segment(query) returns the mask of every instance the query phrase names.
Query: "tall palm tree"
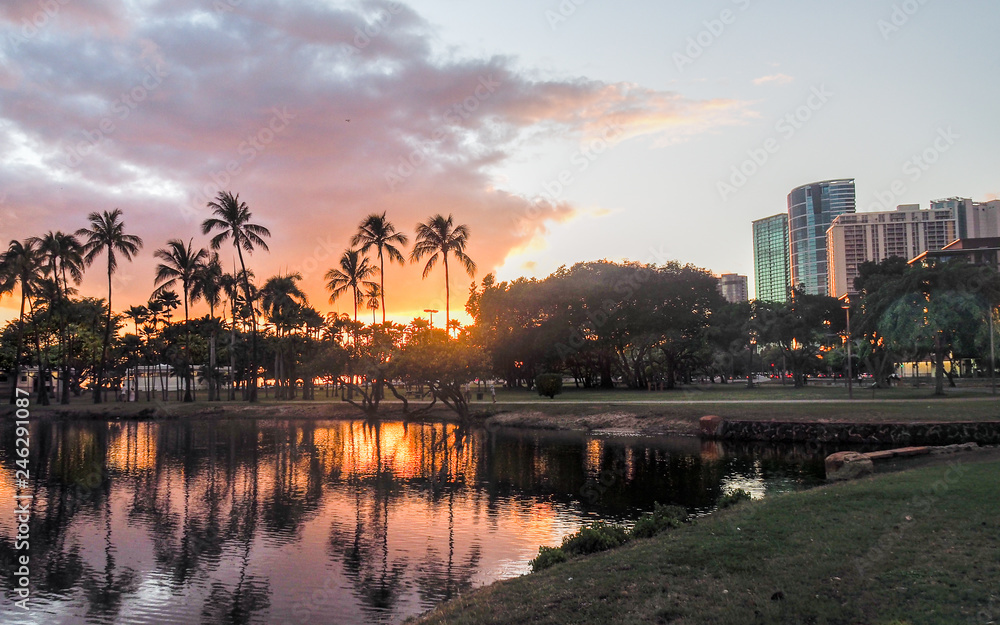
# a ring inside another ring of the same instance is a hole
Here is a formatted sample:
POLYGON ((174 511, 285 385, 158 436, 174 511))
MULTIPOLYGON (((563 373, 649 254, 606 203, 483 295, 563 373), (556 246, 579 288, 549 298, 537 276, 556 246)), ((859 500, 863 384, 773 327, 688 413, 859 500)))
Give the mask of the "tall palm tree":
MULTIPOLYGON (((52 275, 56 286, 57 298, 53 300, 50 310, 64 312, 71 290, 70 279, 78 286, 82 280, 85 264, 83 256, 83 247, 75 235, 50 231, 45 236, 35 239, 43 256, 43 269, 46 275, 52 275)), ((68 405, 70 392, 69 373, 69 350, 65 348, 67 319, 65 314, 58 314, 60 351, 62 352, 62 365, 60 403, 68 405)))
POLYGON ((427 222, 417 224, 415 245, 410 255, 411 262, 418 262, 428 256, 421 278, 426 278, 439 259, 443 259, 446 283, 446 321, 445 328, 449 328, 450 318, 450 292, 449 253, 459 260, 470 277, 474 276, 477 269, 475 262, 464 252, 471 232, 466 224, 454 226, 452 214, 446 218, 439 214, 430 218, 427 222))
POLYGON ((125 233, 121 210, 116 208, 112 211, 105 211, 101 213, 93 212, 88 215, 91 227, 78 229, 75 236, 84 237, 86 241, 83 246, 85 264, 89 267, 100 254, 105 253, 107 257, 108 291, 108 306, 101 360, 98 370, 93 403, 102 403, 103 379, 105 371, 111 335, 112 319, 112 277, 118 266, 118 254, 130 261, 143 245, 142 239, 135 235, 125 233))
POLYGON ((357 322, 358 305, 362 300, 362 288, 368 288, 376 283, 367 280, 376 270, 362 254, 359 250, 345 250, 340 260, 339 267, 330 269, 324 276, 328 281, 326 287, 331 293, 329 302, 333 303, 347 290, 351 288, 354 302, 354 321, 357 322))
MULTIPOLYGON (((249 222, 252 214, 245 202, 239 201, 239 196, 225 191, 219 193, 215 201, 210 202, 206 205, 212 209, 215 217, 207 219, 202 223, 202 234, 208 234, 215 230, 220 231, 211 240, 212 250, 218 250, 224 242, 231 239, 238 254, 244 278, 245 295, 248 302, 252 302, 252 298, 243 255, 244 250, 250 255, 256 247, 269 251, 264 238, 270 236, 269 230, 263 226, 249 222)), ((257 365, 256 361, 257 341, 257 331, 256 314, 251 307, 251 353, 250 358, 251 382, 249 402, 257 402, 257 365)))
POLYGON ((397 262, 401 265, 405 265, 405 258, 399 249, 395 245, 405 246, 408 242, 406 233, 398 232, 393 224, 386 219, 386 215, 384 211, 381 215, 374 213, 365 218, 360 224, 357 233, 351 238, 351 246, 361 245, 360 249, 361 253, 367 253, 370 248, 375 247, 378 253, 380 279, 379 283, 383 325, 386 320, 386 315, 384 295, 384 272, 385 256, 390 262, 397 262))
POLYGON ((37 289, 42 270, 42 260, 36 239, 29 239, 22 243, 16 240, 10 241, 7 251, 0 255, 0 296, 12 293, 19 285, 21 299, 18 329, 18 337, 16 350, 14 356, 13 380, 10 403, 14 404, 17 397, 17 386, 20 374, 20 359, 23 346, 25 306, 27 300, 37 289))
POLYGON ((221 264, 218 253, 214 252, 209 258, 201 264, 195 276, 194 292, 200 297, 204 298, 210 307, 211 329, 209 356, 209 401, 217 401, 221 399, 216 375, 217 363, 217 332, 218 322, 214 314, 215 309, 221 302, 223 287, 222 281, 224 273, 221 264))
POLYGON ((238 303, 238 294, 240 286, 240 281, 234 268, 233 273, 224 273, 220 278, 219 284, 221 289, 225 292, 228 300, 231 314, 229 351, 230 371, 229 401, 235 400, 235 350, 236 314, 238 303))
POLYGON ((154 256, 162 261, 157 265, 154 284, 161 290, 168 290, 180 281, 183 298, 186 336, 185 357, 186 370, 184 402, 193 402, 191 390, 192 375, 191 370, 191 355, 189 313, 189 302, 196 301, 200 296, 200 290, 195 289, 197 275, 203 264, 208 258, 208 252, 202 248, 194 251, 192 238, 186 246, 180 239, 172 239, 167 242, 167 248, 156 249, 154 256))

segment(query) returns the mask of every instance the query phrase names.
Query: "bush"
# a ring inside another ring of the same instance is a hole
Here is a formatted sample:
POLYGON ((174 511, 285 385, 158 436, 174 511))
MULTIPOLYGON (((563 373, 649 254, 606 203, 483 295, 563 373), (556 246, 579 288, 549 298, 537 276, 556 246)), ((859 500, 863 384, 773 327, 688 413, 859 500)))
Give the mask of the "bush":
POLYGON ((583 555, 608 550, 619 546, 629 541, 628 531, 622 526, 598 522, 582 528, 577 532, 567 537, 563 540, 561 548, 567 555, 583 555))
POLYGON ((729 493, 724 495, 718 500, 717 509, 724 509, 738 504, 745 501, 750 501, 752 498, 751 494, 747 491, 742 489, 737 489, 729 493))
POLYGON ((561 393, 562 389, 562 374, 539 374, 535 379, 535 384, 537 388, 539 396, 547 396, 554 399, 554 396, 561 393))
POLYGON ((685 508, 678 506, 663 505, 655 503, 653 512, 643 515, 635 524, 630 533, 630 538, 649 538, 669 529, 680 527, 688 516, 685 508))
POLYGON ((539 548, 539 553, 530 563, 532 568, 532 572, 536 572, 540 571, 567 560, 567 555, 560 547, 549 547, 543 546, 539 548))

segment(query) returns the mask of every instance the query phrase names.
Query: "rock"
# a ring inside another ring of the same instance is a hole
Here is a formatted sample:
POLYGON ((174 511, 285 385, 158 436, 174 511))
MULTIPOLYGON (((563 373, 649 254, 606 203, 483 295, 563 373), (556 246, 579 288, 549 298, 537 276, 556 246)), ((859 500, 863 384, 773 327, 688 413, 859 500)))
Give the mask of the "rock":
POLYGON ((724 431, 725 421, 721 416, 709 415, 701 418, 699 422, 701 435, 706 438, 722 438, 724 431))
POLYGON ((825 460, 826 479, 831 481, 848 480, 872 474, 874 470, 873 461, 865 455, 857 452, 839 452, 829 455, 825 460))

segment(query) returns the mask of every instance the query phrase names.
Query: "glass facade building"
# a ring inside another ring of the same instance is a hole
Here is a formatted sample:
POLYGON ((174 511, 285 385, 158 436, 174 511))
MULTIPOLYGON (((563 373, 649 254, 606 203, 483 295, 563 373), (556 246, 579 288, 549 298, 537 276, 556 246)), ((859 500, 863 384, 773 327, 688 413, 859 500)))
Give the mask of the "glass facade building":
POLYGON ((787 197, 789 233, 789 254, 791 285, 807 294, 829 295, 828 277, 827 231, 836 217, 842 214, 856 212, 855 179, 840 179, 813 183, 793 189, 787 197))
POLYGON ((756 299, 763 301, 778 302, 787 302, 790 282, 789 242, 788 217, 787 212, 775 215, 752 222, 753 230, 753 239, 756 299))

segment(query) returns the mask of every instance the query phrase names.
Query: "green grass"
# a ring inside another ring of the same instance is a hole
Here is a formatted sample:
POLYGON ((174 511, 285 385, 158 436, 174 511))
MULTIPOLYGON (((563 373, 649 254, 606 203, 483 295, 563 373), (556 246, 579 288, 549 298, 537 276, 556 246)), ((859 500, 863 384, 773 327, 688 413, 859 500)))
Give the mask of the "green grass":
POLYGON ((446 604, 418 621, 423 624, 564 624, 647 623, 744 625, 748 624, 887 625, 898 623, 917 625, 994 622, 1000 619, 1000 499, 995 494, 1000 462, 968 463, 956 470, 944 464, 740 504, 655 538, 636 541, 616 550, 570 560, 538 573, 490 585, 446 604))
MULTIPOLYGON (((991 395, 988 381, 977 380, 975 387, 963 379, 960 389, 948 389, 946 397, 933 397, 931 387, 900 386, 876 391, 874 399, 870 390, 856 389, 854 401, 848 401, 844 386, 831 387, 814 385, 799 389, 770 382, 750 390, 739 384, 693 386, 673 391, 600 390, 567 388, 555 400, 539 397, 534 391, 498 389, 496 405, 487 391, 482 402, 473 395, 472 410, 485 413, 537 413, 549 418, 549 423, 537 423, 542 427, 551 427, 592 416, 621 413, 630 415, 655 429, 659 424, 674 432, 677 427, 665 427, 672 423, 686 423, 687 428, 694 428, 699 418, 710 413, 733 419, 830 420, 863 422, 997 420, 1000 416, 1000 399, 991 395)), ((88 397, 75 398, 69 408, 72 412, 102 415, 132 415, 151 408, 158 409, 158 416, 181 417, 220 413, 244 416, 280 416, 309 418, 319 416, 352 418, 362 413, 335 397, 327 398, 319 390, 315 401, 276 401, 261 394, 261 402, 251 409, 245 402, 207 402, 203 398, 189 405, 178 401, 92 404, 88 397)), ((68 410, 56 404, 46 408, 35 405, 32 399, 32 411, 39 415, 68 410)), ((384 405, 388 412, 399 412, 400 402, 387 400, 384 405)), ((435 412, 435 417, 450 418, 447 408, 435 412)), ((523 419, 519 426, 531 426, 534 419, 523 419)), ((7 412, 6 404, 0 404, 0 416, 7 412)), ((598 419, 594 427, 603 427, 598 419)))

